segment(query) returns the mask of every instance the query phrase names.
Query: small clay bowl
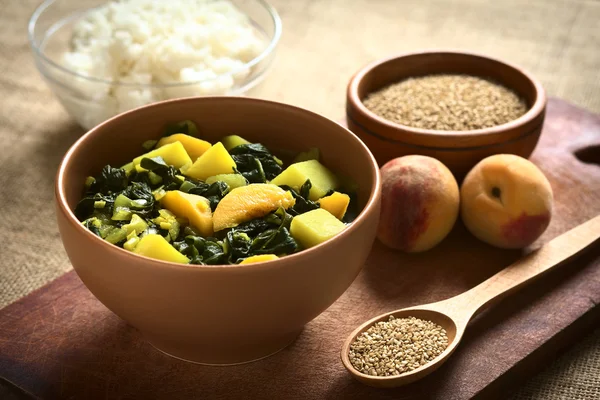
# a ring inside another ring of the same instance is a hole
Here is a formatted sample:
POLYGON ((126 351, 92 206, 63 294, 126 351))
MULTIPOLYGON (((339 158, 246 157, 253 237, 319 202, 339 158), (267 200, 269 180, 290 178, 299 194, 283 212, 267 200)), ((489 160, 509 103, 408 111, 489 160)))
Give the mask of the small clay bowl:
POLYGON ((164 352, 179 358, 206 364, 234 364, 259 359, 280 350, 294 340, 305 325, 332 304, 351 284, 362 268, 375 238, 380 206, 380 181, 377 163, 367 147, 353 133, 327 118, 303 109, 279 103, 240 97, 200 97, 161 102, 121 114, 95 127, 76 142, 66 154, 59 169, 55 188, 58 225, 64 246, 74 268, 85 285, 106 307, 138 329, 151 344, 164 352), (224 136, 235 133, 253 142, 261 142, 278 154, 278 149, 296 154, 311 147, 320 148, 322 162, 341 176, 350 177, 358 187, 357 196, 361 212, 351 225, 335 237, 317 246, 276 260, 246 265, 191 265, 170 263, 138 255, 104 241, 82 226, 72 211, 83 194, 85 176, 98 174, 104 165, 123 165, 142 152, 141 144, 146 140, 159 138, 166 124, 186 119, 195 120, 203 139, 215 142, 224 136))
POLYGON ((414 53, 410 53, 374 62, 366 66, 356 73, 350 81, 347 91, 347 122, 349 129, 356 133, 367 145, 373 153, 380 165, 396 157, 411 154, 418 154, 434 157, 441 161, 459 178, 463 177, 478 161, 490 155, 502 153, 515 154, 527 158, 533 151, 540 137, 546 109, 546 94, 540 82, 531 75, 518 67, 502 61, 473 53, 450 51, 425 51, 414 53), (527 102, 529 109, 524 115, 510 122, 489 128, 466 131, 446 131, 415 128, 389 121, 368 110, 362 102, 367 95, 390 84, 412 77, 441 73, 464 74, 488 78, 502 84, 518 93, 527 102))

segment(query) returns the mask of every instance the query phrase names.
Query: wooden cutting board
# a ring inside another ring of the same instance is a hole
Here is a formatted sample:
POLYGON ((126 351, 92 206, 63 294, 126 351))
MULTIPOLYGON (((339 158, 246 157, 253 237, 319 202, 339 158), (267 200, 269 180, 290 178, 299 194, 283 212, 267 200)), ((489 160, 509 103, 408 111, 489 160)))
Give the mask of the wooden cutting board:
MULTIPOLYGON (((463 292, 500 270, 521 256, 522 252, 494 249, 475 239, 458 223, 451 235, 433 251, 418 255, 406 255, 389 250, 376 243, 363 271, 345 294, 332 306, 308 325, 296 342, 279 353, 261 361, 234 367, 210 367, 186 363, 162 354, 143 341, 138 333, 100 304, 83 285, 74 272, 70 272, 41 289, 0 311, 0 375, 38 397, 66 399, 187 399, 192 398, 243 399, 426 399, 504 398, 506 393, 543 368, 562 351, 600 324, 600 246, 595 245, 580 257, 480 315, 473 321, 455 355, 439 370, 421 382, 399 389, 373 389, 354 381, 341 366, 339 351, 343 340, 359 323, 384 311, 440 300, 463 292)), ((533 248, 600 213, 600 117, 553 98, 549 104, 544 132, 532 159, 547 175, 555 191, 555 215, 548 230, 533 248)))

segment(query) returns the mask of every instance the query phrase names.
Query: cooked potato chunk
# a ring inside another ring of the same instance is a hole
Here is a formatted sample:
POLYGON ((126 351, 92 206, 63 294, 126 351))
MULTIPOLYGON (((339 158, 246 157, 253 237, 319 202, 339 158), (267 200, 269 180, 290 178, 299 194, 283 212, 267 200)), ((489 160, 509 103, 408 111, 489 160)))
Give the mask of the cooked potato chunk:
POLYGON ((287 209, 295 204, 295 200, 290 192, 271 184, 250 184, 250 185, 239 187, 234 189, 222 198, 215 210, 213 216, 213 224, 215 232, 228 228, 234 227, 244 222, 267 215, 271 212, 276 210, 280 207, 287 209))
POLYGON ((338 192, 335 192, 330 195, 322 198, 318 200, 321 208, 328 211, 341 221, 344 216, 350 203, 350 197, 346 194, 338 192))
POLYGON ((220 174, 229 174, 233 173, 236 166, 235 162, 225 148, 222 143, 218 142, 211 147, 201 156, 187 170, 183 171, 185 175, 195 179, 204 180, 212 176, 220 174))
POLYGON ((157 234, 148 234, 141 238, 139 242, 134 248, 133 252, 144 256, 165 261, 179 263, 188 263, 189 259, 185 256, 177 251, 165 238, 157 234))
POLYGON ((253 256, 246 258, 238 264, 248 264, 261 262, 273 260, 278 259, 279 257, 273 254, 266 254, 262 255, 259 255, 253 256))
POLYGON ((179 141, 183 146, 193 162, 194 161, 203 154, 211 147, 211 143, 194 137, 189 135, 178 133, 180 134, 174 134, 170 136, 164 137, 159 140, 156 147, 159 148, 172 143, 179 141))
POLYGON ((161 157, 166 164, 174 166, 176 168, 184 168, 191 165, 192 161, 181 142, 174 142, 153 150, 133 159, 133 166, 138 166, 143 158, 148 158, 161 157))
POLYGON ((345 224, 339 220, 329 212, 324 209, 319 208, 299 215, 293 218, 290 229, 290 233, 294 239, 300 243, 303 247, 308 248, 315 246, 333 237, 345 229, 345 224))
POLYGON ((187 193, 175 190, 176 191, 168 191, 160 200, 162 206, 174 214, 179 217, 188 219, 190 225, 198 230, 201 236, 208 237, 213 234, 213 227, 212 214, 209 200, 201 196, 187 193))
POLYGON ((295 163, 291 165, 270 182, 275 185, 287 185, 298 191, 308 178, 310 179, 312 186, 309 193, 309 199, 315 201, 324 196, 331 190, 335 189, 339 186, 339 182, 335 175, 317 160, 309 160, 301 162, 295 163))

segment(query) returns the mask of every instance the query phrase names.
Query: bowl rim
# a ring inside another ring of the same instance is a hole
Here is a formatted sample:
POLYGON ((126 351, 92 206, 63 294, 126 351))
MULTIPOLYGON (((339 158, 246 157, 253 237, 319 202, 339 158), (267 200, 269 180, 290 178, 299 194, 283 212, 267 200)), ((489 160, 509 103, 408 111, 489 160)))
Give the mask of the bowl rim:
POLYGON ((60 64, 47 57, 41 49, 35 37, 35 30, 38 20, 42 15, 56 0, 44 0, 33 12, 28 22, 27 28, 29 45, 35 55, 51 66, 59 70, 72 76, 92 82, 123 87, 164 88, 184 87, 214 81, 223 77, 235 75, 241 71, 252 68, 274 53, 276 47, 280 40, 282 33, 282 22, 278 13, 274 7, 265 0, 254 0, 261 4, 268 13, 274 26, 274 33, 264 50, 257 56, 240 67, 232 71, 215 76, 216 77, 194 81, 159 83, 146 83, 124 82, 104 79, 79 73, 60 64))
MULTIPOLYGON (((461 141, 468 137, 479 137, 496 135, 500 136, 507 131, 523 126, 532 122, 541 114, 546 106, 547 100, 546 92, 539 80, 526 70, 514 64, 481 53, 454 49, 426 49, 428 50, 406 52, 376 60, 362 67, 351 79, 347 87, 347 116, 354 121, 357 120, 351 115, 351 109, 357 113, 363 118, 373 122, 383 129, 406 133, 413 135, 423 135, 427 137, 442 137, 450 139, 456 139, 461 141), (476 59, 481 59, 493 62, 502 67, 512 69, 529 81, 535 92, 535 101, 522 116, 503 124, 486 128, 460 131, 454 130, 438 130, 418 128, 390 121, 374 113, 365 106, 358 94, 358 88, 363 79, 376 68, 386 63, 409 57, 427 56, 438 55, 443 56, 456 55, 476 59)), ((377 136, 387 140, 397 141, 395 139, 379 132, 377 136)))
POLYGON ((136 108, 117 115, 94 127, 79 138, 64 155, 58 169, 54 185, 56 206, 65 218, 67 223, 90 240, 105 248, 107 252, 115 251, 122 256, 133 261, 138 260, 144 260, 148 263, 164 268, 189 271, 194 270, 210 271, 225 270, 246 271, 275 268, 280 265, 308 255, 318 255, 345 238, 362 226, 372 212, 376 211, 381 195, 381 183, 379 169, 376 159, 364 142, 350 130, 333 120, 312 111, 280 102, 239 96, 197 96, 167 100, 136 108), (345 132, 350 140, 355 141, 360 147, 361 151, 371 164, 371 178, 373 182, 367 201, 355 220, 341 232, 332 238, 315 246, 277 259, 248 264, 230 264, 204 265, 175 263, 156 259, 137 254, 105 241, 87 229, 82 225, 68 205, 64 188, 66 187, 65 171, 74 155, 89 138, 99 135, 101 131, 118 119, 134 115, 143 110, 159 108, 168 103, 199 102, 228 102, 232 100, 259 103, 275 107, 280 107, 297 112, 304 113, 328 123, 334 124, 345 132))

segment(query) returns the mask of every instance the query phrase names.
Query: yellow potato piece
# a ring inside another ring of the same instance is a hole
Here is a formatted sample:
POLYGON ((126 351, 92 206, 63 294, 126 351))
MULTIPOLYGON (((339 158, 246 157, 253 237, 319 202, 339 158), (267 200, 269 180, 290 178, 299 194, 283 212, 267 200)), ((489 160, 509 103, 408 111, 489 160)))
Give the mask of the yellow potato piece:
POLYGON ((299 215, 293 218, 290 229, 290 233, 294 239, 300 243, 305 248, 309 248, 317 245, 333 237, 345 229, 346 225, 330 213, 324 209, 319 208, 299 215))
POLYGON ((309 193, 309 199, 315 201, 322 197, 331 190, 336 189, 339 185, 339 181, 337 177, 317 160, 309 160, 301 162, 295 163, 291 165, 270 182, 275 185, 287 185, 298 191, 308 178, 310 179, 312 186, 309 193))
POLYGON ((335 192, 330 195, 322 198, 318 200, 321 208, 328 211, 333 215, 341 221, 347 210, 350 200, 349 195, 339 192, 335 192))
POLYGON ((249 264, 267 261, 278 259, 279 257, 273 254, 266 254, 262 255, 258 255, 249 257, 245 259, 239 263, 240 265, 245 264, 249 264))
POLYGON ((148 234, 141 238, 141 239, 134 249, 133 252, 137 254, 152 258, 170 262, 181 263, 188 263, 189 259, 185 256, 177 251, 165 238, 157 234, 148 234))
POLYGON ((175 142, 153 150, 133 159, 133 166, 138 166, 143 158, 152 158, 160 156, 164 160, 166 164, 174 166, 176 168, 181 168, 191 166, 192 161, 181 142, 175 142))
POLYGON ((290 192, 282 189, 275 185, 269 184, 250 184, 250 185, 239 187, 232 190, 220 200, 213 214, 213 224, 215 232, 228 228, 234 227, 244 222, 267 215, 271 212, 276 210, 280 207, 287 209, 295 204, 295 200, 290 192))
POLYGON ((224 137, 221 141, 224 146, 228 151, 237 146, 245 144, 250 144, 250 142, 243 138, 237 135, 232 135, 224 137))
POLYGON ((190 157, 192 161, 194 161, 203 154, 211 147, 211 143, 194 137, 186 134, 179 133, 160 139, 157 144, 157 148, 179 141, 183 146, 190 157))
POLYGON ((192 178, 202 180, 203 181, 212 176, 222 174, 230 174, 234 172, 234 168, 236 168, 236 164, 221 142, 218 142, 211 147, 201 156, 195 161, 191 167, 184 171, 184 174, 192 178))
POLYGON ((176 190, 174 191, 168 191, 160 200, 162 207, 170 211, 178 217, 185 218, 188 220, 190 225, 198 230, 201 236, 208 237, 213 235, 213 225, 212 214, 209 200, 201 196, 187 193, 176 190))

